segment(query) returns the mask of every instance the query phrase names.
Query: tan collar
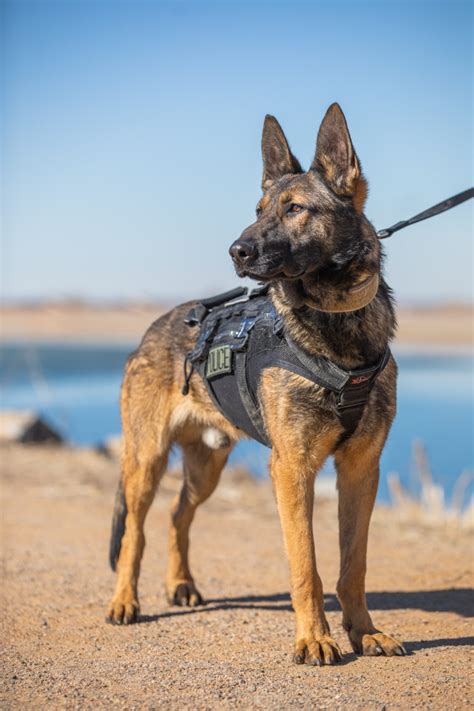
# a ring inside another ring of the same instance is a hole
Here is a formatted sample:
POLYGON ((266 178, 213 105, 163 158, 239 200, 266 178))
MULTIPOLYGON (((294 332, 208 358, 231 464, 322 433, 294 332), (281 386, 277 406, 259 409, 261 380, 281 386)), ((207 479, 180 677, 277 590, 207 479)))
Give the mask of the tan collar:
POLYGON ((308 307, 319 311, 333 313, 349 312, 358 310, 368 305, 374 298, 378 292, 379 284, 379 274, 373 274, 361 283, 351 288, 343 295, 335 289, 328 289, 325 293, 323 297, 318 297, 318 303, 309 297, 305 297, 305 303, 308 307))

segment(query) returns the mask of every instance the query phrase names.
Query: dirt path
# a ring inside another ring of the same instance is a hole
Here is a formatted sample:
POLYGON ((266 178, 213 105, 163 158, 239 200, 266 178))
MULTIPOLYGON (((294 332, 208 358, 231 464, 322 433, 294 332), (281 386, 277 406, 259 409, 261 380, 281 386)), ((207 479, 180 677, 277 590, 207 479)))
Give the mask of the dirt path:
POLYGON ((4 476, 2 491, 4 571, 2 629, 2 709, 88 708, 245 709, 339 708, 343 709, 468 708, 472 701, 472 652, 474 640, 472 624, 472 542, 465 533, 426 528, 415 522, 401 525, 396 514, 380 507, 375 512, 371 533, 368 582, 369 602, 377 625, 405 640, 408 658, 359 658, 350 653, 334 594, 338 561, 335 501, 318 501, 315 514, 318 561, 325 586, 328 616, 334 635, 346 653, 342 666, 323 668, 294 666, 290 658, 293 636, 293 619, 288 592, 288 575, 276 510, 269 486, 226 475, 214 497, 199 511, 193 532, 192 561, 197 582, 209 603, 196 611, 168 607, 163 593, 167 510, 178 481, 167 476, 147 521, 147 544, 141 581, 142 623, 118 629, 103 622, 114 579, 106 561, 112 500, 117 476, 116 464, 95 453, 12 447, 0 451, 4 476))

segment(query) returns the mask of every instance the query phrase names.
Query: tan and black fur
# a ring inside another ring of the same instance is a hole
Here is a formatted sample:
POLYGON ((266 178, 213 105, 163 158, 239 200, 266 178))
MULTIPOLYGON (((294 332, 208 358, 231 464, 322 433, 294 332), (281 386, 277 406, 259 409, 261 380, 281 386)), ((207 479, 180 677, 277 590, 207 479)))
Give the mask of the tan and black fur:
MULTIPOLYGON (((341 110, 335 103, 328 110, 319 130, 315 158, 306 173, 292 154, 278 121, 267 116, 263 132, 263 195, 257 207, 257 219, 230 248, 238 274, 269 282, 272 299, 292 338, 310 353, 324 356, 346 368, 360 368, 377 362, 393 335, 395 322, 390 292, 381 275, 377 294, 367 306, 338 314, 319 309, 326 300, 350 304, 351 292, 381 270, 381 247, 374 230, 362 212, 368 189, 341 110)), ((327 665, 341 660, 341 651, 331 635, 324 611, 322 584, 317 571, 312 525, 315 476, 330 453, 334 455, 337 470, 341 561, 337 591, 343 612, 343 623, 355 652, 370 655, 403 655, 403 645, 375 627, 367 610, 365 592, 366 554, 369 523, 378 485, 380 456, 396 409, 396 365, 392 358, 377 380, 355 433, 348 440, 341 437, 343 427, 320 387, 279 368, 265 369, 258 395, 271 444, 270 470, 290 565, 293 605, 296 616, 295 662, 327 665)), ((121 396, 124 443, 123 468, 113 525, 111 560, 119 575, 107 619, 118 624, 135 622, 139 608, 137 586, 144 544, 144 520, 166 466, 169 449, 176 442, 183 450, 184 478, 182 489, 172 506, 169 534, 169 560, 166 584, 170 603, 193 606, 203 603, 188 565, 189 530, 197 507, 213 493, 234 444, 242 434, 216 410, 198 373, 191 378, 189 395, 182 395, 184 359, 195 343, 199 328, 184 325, 184 318, 192 304, 187 303, 164 315, 149 328, 140 346, 127 363, 121 396)))

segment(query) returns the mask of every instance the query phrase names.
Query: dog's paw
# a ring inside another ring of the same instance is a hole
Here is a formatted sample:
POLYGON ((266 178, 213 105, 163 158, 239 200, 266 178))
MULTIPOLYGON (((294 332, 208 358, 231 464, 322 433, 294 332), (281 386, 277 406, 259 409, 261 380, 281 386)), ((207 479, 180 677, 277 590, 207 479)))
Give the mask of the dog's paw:
POLYGON ((197 589, 193 581, 181 581, 172 584, 168 583, 167 586, 167 594, 168 604, 173 605, 195 607, 204 604, 203 598, 197 589))
POLYGON ((139 605, 136 598, 127 598, 123 597, 115 597, 110 604, 106 620, 109 623, 117 625, 126 625, 135 623, 137 621, 139 612, 139 605))
POLYGON ((320 638, 304 639, 297 640, 293 659, 296 664, 307 664, 316 666, 327 665, 332 665, 342 661, 342 653, 339 646, 335 640, 327 634, 320 638))
POLYGON ((351 644, 355 653, 367 656, 402 656, 406 655, 406 651, 402 643, 390 636, 378 631, 371 633, 358 633, 354 630, 350 630, 349 637, 351 644))

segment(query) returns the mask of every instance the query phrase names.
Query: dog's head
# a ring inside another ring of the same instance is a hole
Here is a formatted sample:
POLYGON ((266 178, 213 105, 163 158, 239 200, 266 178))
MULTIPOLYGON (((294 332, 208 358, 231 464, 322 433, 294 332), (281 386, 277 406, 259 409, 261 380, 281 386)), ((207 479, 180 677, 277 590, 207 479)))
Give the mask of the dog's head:
POLYGON ((297 306, 312 300, 317 304, 325 289, 336 289, 341 292, 355 290, 380 271, 380 245, 374 229, 362 214, 367 192, 367 184, 353 146, 344 115, 338 104, 333 104, 328 110, 319 129, 314 159, 308 171, 304 172, 299 162, 293 155, 281 127, 274 117, 267 116, 263 127, 262 146, 263 162, 262 197, 257 206, 257 218, 229 248, 238 275, 276 284, 281 297, 288 305, 297 306))

